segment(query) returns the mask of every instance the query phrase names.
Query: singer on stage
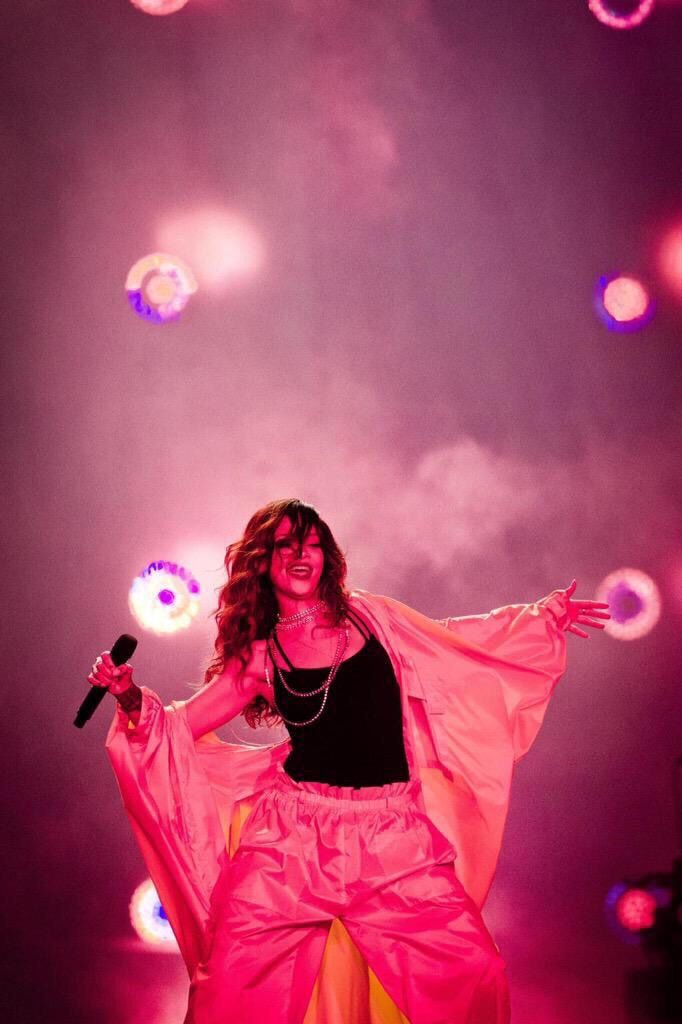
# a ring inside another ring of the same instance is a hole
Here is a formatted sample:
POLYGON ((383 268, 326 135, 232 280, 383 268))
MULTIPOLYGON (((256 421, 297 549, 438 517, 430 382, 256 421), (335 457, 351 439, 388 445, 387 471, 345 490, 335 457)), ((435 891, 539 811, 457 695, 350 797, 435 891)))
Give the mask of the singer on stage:
POLYGON ((479 912, 493 880, 507 811, 513 766, 532 746, 554 687, 565 670, 566 632, 587 638, 586 628, 604 628, 607 604, 572 598, 576 583, 534 603, 502 607, 484 615, 434 620, 390 598, 345 588, 346 562, 331 532, 314 507, 294 499, 272 502, 253 514, 241 539, 226 549, 227 580, 219 596, 215 653, 202 686, 189 699, 164 706, 152 689, 135 686, 129 664, 115 669, 107 651, 98 657, 88 681, 111 689, 119 702, 106 745, 135 835, 180 946, 191 979, 185 1024, 368 1024, 370 1020, 419 1024, 505 1024, 510 1018, 505 963, 479 912), (241 713, 250 724, 284 721, 289 739, 265 748, 223 743, 213 731, 241 713), (380 984, 378 995, 368 983, 369 968, 380 984))

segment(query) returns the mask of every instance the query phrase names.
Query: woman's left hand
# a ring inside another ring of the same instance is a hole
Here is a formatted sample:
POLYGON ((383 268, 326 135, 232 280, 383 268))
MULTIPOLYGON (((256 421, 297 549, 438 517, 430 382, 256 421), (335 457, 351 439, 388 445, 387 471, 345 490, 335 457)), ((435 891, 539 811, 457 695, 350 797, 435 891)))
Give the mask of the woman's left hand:
POLYGON ((605 629, 605 622, 594 621, 600 619, 607 620, 611 618, 607 611, 602 611, 598 609, 608 609, 608 603, 579 599, 572 599, 571 596, 575 591, 578 582, 574 579, 565 592, 568 599, 567 606, 567 613, 571 622, 565 629, 581 637, 588 638, 588 633, 579 627, 576 623, 593 628, 600 629, 605 629))

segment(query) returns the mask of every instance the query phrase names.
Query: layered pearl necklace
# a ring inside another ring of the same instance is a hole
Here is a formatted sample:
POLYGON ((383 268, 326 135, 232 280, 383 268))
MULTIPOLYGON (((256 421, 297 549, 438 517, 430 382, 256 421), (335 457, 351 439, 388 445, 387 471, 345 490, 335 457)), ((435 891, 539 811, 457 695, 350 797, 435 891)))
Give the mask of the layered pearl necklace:
MULTIPOLYGON (((274 656, 271 640, 273 636, 268 637, 267 644, 268 652, 273 662, 279 680, 286 691, 293 696, 303 698, 323 694, 321 706, 315 715, 305 721, 296 721, 286 718, 275 704, 277 712, 286 724, 299 727, 307 726, 313 723, 322 715, 327 702, 329 691, 341 663, 350 638, 348 622, 339 629, 336 649, 331 667, 324 683, 317 689, 305 692, 295 690, 286 682, 274 656)), ((283 617, 279 616, 275 629, 289 629, 315 618, 316 614, 326 605, 323 600, 310 608, 291 616, 283 617)), ((268 660, 266 656, 265 671, 267 685, 274 690, 268 668, 268 660)))

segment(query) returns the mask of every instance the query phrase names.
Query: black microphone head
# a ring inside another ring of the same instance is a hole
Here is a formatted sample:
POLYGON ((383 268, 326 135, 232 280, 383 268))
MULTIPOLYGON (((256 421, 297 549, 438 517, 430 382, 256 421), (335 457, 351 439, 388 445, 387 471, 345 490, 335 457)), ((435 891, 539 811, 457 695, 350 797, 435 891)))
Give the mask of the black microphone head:
POLYGON ((138 642, 136 638, 128 634, 121 634, 113 645, 110 652, 111 659, 116 666, 124 664, 133 654, 137 646, 138 642))

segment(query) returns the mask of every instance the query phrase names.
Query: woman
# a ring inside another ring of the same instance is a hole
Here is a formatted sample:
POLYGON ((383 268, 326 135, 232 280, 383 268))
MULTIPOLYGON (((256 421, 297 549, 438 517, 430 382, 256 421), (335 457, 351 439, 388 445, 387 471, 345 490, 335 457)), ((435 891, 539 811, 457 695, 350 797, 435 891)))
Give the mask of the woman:
POLYGON ((188 700, 163 707, 153 691, 135 686, 130 666, 114 667, 106 651, 97 660, 89 681, 112 689, 120 704, 106 742, 131 822, 186 961, 191 979, 186 1024, 220 1024, 255 1019, 261 1024, 293 1024, 311 1019, 370 1020, 366 990, 356 989, 353 1013, 328 997, 338 979, 324 949, 333 921, 341 921, 355 949, 346 962, 357 977, 359 961, 369 965, 395 1006, 380 1011, 380 1020, 408 1019, 411 1024, 498 1024, 509 1020, 508 989, 503 960, 479 913, 492 880, 506 815, 513 764, 527 751, 541 724, 548 699, 565 665, 565 631, 587 638, 584 627, 603 628, 606 604, 571 599, 576 583, 532 605, 504 607, 484 616, 434 621, 391 599, 345 589, 346 563, 328 527, 313 507, 293 499, 269 503, 252 517, 241 540, 226 550, 227 582, 219 597, 217 650, 203 687, 188 700), (265 749, 222 744, 212 732, 241 712, 250 723, 284 720, 291 740, 265 749), (326 996, 314 985, 325 953, 326 996))

